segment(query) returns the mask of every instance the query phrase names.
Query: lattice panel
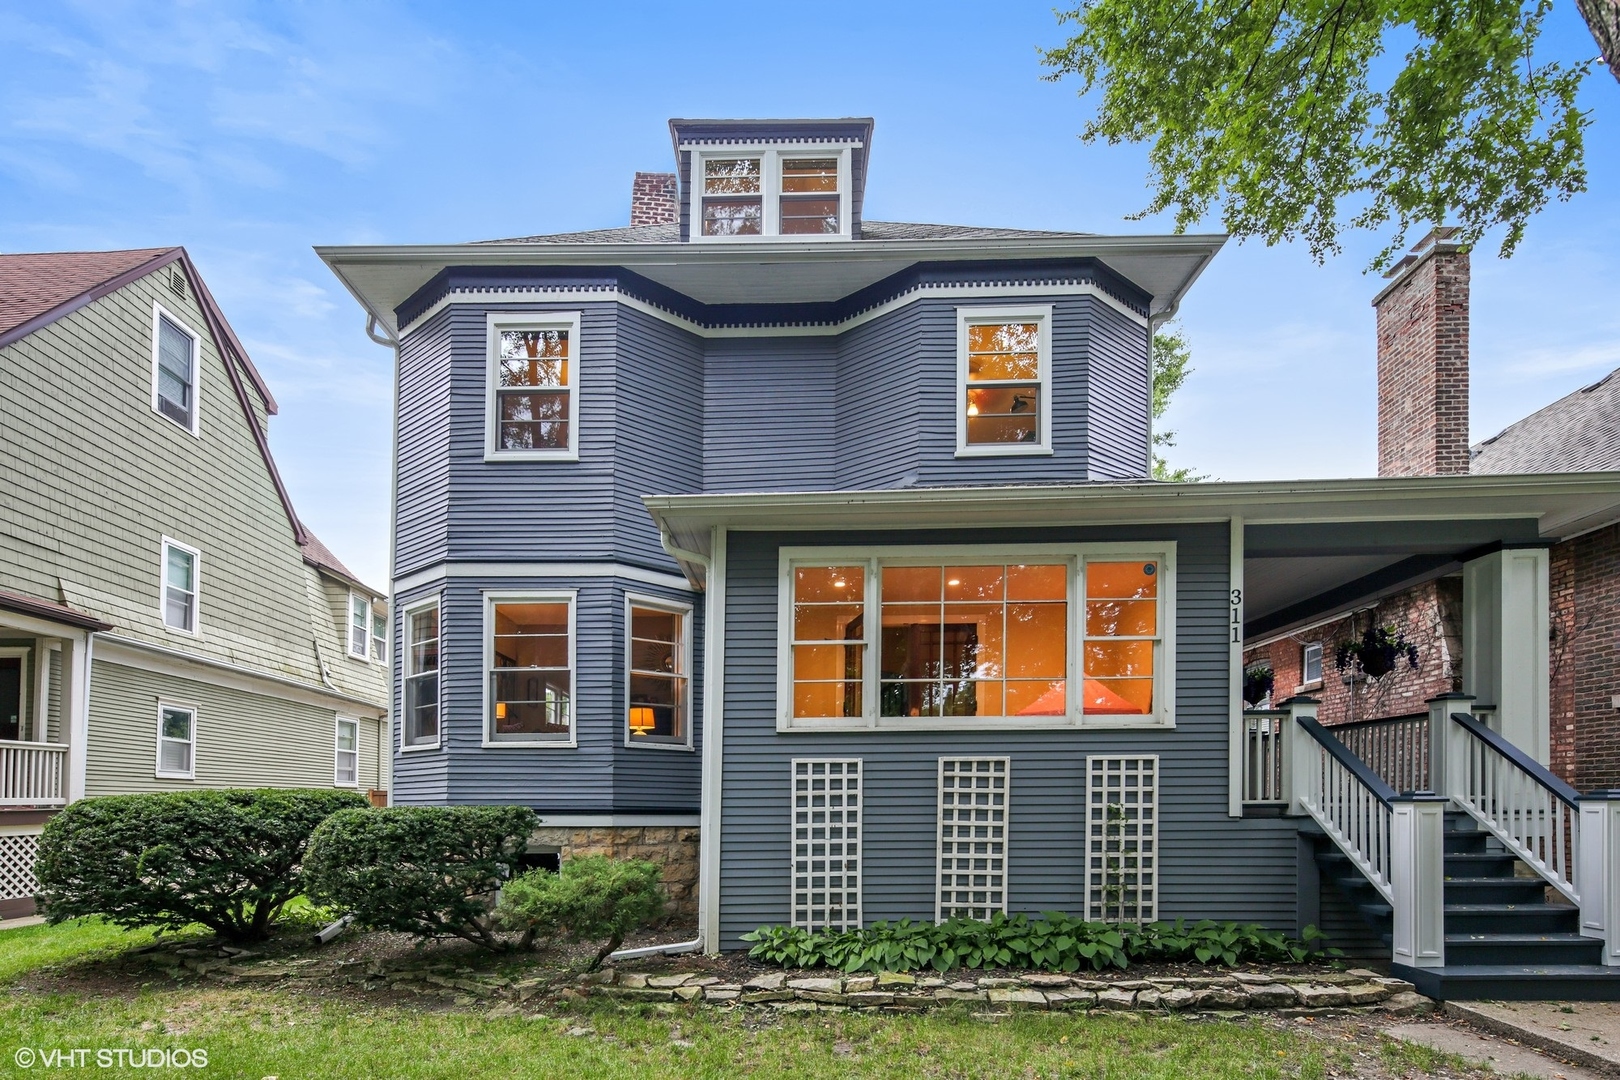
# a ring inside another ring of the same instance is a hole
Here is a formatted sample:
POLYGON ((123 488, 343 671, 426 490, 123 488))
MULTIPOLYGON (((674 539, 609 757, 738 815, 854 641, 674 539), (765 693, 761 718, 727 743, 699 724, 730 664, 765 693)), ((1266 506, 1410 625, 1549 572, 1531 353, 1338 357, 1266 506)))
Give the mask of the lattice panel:
POLYGON ((0 834, 0 901, 34 897, 39 886, 33 874, 39 846, 39 834, 0 834))
POLYGON ((1113 922, 1149 923, 1156 920, 1158 892, 1157 833, 1158 756, 1152 755, 1131 757, 1087 756, 1087 822, 1086 919, 1113 922))
POLYGON ((936 922, 956 916, 987 920, 994 911, 1007 911, 1007 822, 1010 768, 1010 758, 939 758, 938 791, 938 871, 936 922))
POLYGON ((860 853, 861 759, 793 759, 792 925, 808 929, 853 929, 861 926, 860 853))

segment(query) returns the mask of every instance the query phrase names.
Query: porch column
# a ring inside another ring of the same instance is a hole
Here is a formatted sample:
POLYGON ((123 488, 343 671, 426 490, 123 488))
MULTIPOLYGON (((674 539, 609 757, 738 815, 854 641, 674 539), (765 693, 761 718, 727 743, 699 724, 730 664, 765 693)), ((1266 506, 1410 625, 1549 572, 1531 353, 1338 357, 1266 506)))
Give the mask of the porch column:
POLYGON ((85 789, 90 679, 90 636, 86 634, 62 638, 61 657, 60 719, 63 740, 68 744, 65 784, 65 797, 70 803, 84 797, 85 789))
POLYGON ((1543 765, 1549 762, 1549 557, 1546 548, 1501 549, 1464 564, 1463 635, 1463 692, 1496 709, 1502 735, 1543 765))
POLYGON ((1393 961, 1412 967, 1444 967, 1444 813, 1450 799, 1431 793, 1409 793, 1396 796, 1392 805, 1390 847, 1393 920, 1393 961))
POLYGON ((1283 725, 1282 750, 1284 755, 1283 798, 1286 804, 1285 814, 1303 816, 1308 814, 1301 800, 1308 794, 1318 798, 1320 783, 1318 758, 1311 738, 1299 730, 1298 720, 1302 717, 1317 718, 1318 700, 1303 696, 1296 696, 1279 704, 1287 710, 1288 716, 1283 725))
POLYGON ((1579 803, 1580 820, 1577 859, 1577 886, 1581 895, 1580 916, 1580 931, 1583 936, 1603 939, 1602 963, 1608 966, 1620 966, 1620 790, 1605 790, 1581 796, 1579 803))

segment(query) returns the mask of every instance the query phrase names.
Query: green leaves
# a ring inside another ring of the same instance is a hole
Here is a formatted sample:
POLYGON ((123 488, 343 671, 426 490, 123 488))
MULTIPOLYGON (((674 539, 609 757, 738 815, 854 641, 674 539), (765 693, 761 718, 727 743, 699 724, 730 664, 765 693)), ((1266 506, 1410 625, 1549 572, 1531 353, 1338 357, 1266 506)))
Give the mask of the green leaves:
POLYGON ((1227 231, 1271 243, 1304 239, 1319 262, 1339 251, 1341 229, 1396 230, 1374 261, 1376 269, 1389 266, 1417 225, 1457 224, 1460 243, 1475 244, 1489 228, 1506 225, 1501 254, 1513 253, 1531 216, 1553 199, 1566 200, 1586 187, 1583 134, 1589 119, 1575 107, 1576 92, 1592 63, 1537 62, 1533 51, 1551 0, 1476 0, 1466 5, 1432 0, 1085 0, 1059 18, 1078 27, 1075 36, 1043 56, 1053 79, 1078 76, 1081 94, 1101 88, 1097 112, 1081 132, 1085 140, 1148 142, 1153 196, 1140 217, 1173 209, 1178 232, 1207 219, 1217 206, 1227 231), (1391 46, 1412 42, 1400 63, 1385 55, 1391 46))
POLYGON ((1233 965, 1247 961, 1299 962, 1319 951, 1320 932, 1309 926, 1299 940, 1255 926, 1203 921, 1187 926, 1182 920, 1137 926, 1088 922, 1060 912, 1046 912, 1035 918, 997 913, 988 921, 952 919, 938 925, 906 919, 875 923, 860 930, 814 932, 787 926, 768 926, 742 936, 753 944, 749 956, 790 968, 828 967, 853 972, 1011 968, 1071 973, 1081 969, 1127 968, 1131 962, 1191 962, 1233 965))
POLYGON ((573 942, 596 941, 604 943, 589 968, 596 969, 604 958, 620 946, 626 934, 663 916, 665 900, 660 884, 661 871, 655 863, 638 860, 615 860, 596 855, 566 859, 556 874, 539 869, 512 879, 502 890, 498 916, 504 926, 525 931, 525 945, 538 937, 562 936, 573 942))

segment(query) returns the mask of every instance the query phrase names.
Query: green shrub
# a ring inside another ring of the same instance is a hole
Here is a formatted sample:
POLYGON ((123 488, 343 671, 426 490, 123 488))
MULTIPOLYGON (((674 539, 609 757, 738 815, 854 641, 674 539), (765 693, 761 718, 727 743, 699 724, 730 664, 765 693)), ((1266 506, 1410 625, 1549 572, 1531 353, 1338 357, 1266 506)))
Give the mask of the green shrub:
POLYGON ((351 914, 365 927, 412 933, 423 938, 460 937, 493 950, 501 947, 492 918, 495 894, 517 864, 537 823, 532 810, 518 806, 420 806, 346 811, 329 818, 312 836, 306 869, 311 899, 351 914))
POLYGON ((593 941, 604 942, 589 966, 594 971, 609 954, 619 947, 627 933, 658 920, 663 914, 665 899, 660 883, 660 868, 654 863, 636 860, 615 860, 598 855, 566 859, 556 874, 539 869, 511 880, 502 890, 499 913, 504 925, 523 931, 525 946, 538 937, 562 936, 572 942, 593 941))
POLYGON ((1204 921, 1188 926, 1181 920, 1143 925, 1088 922, 1061 912, 1045 912, 1037 918, 997 913, 988 921, 954 918, 938 925, 904 919, 896 923, 878 922, 859 930, 812 932, 788 926, 766 927, 742 936, 753 944, 749 956, 787 967, 830 967, 848 971, 903 971, 929 968, 944 972, 958 967, 1036 969, 1056 972, 1127 967, 1133 962, 1187 962, 1233 964, 1256 961, 1298 963, 1319 951, 1320 932, 1308 926, 1300 940, 1255 926, 1204 921))
POLYGON ((261 940, 286 903, 305 890, 302 869, 311 832, 333 813, 366 804, 358 793, 332 790, 263 789, 194 791, 112 796, 82 800, 68 806, 45 825, 35 871, 44 908, 52 922, 97 915, 125 928, 154 927, 173 930, 196 922, 233 941, 261 940))

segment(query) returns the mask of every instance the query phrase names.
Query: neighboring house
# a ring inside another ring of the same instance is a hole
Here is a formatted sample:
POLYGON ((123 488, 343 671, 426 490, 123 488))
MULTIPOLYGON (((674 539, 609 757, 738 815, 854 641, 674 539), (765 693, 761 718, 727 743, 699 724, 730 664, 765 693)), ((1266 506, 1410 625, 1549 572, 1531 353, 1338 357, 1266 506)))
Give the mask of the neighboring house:
MULTIPOLYGON (((1379 300, 1379 458, 1381 475, 1522 475, 1609 472, 1620 468, 1620 370, 1539 410, 1471 448, 1468 444, 1469 356, 1469 265, 1467 252, 1443 242, 1409 256, 1379 300), (1429 340, 1398 332, 1426 313, 1406 310, 1414 274, 1450 324, 1429 340), (1433 340, 1433 349, 1412 349, 1413 341, 1433 340), (1428 432, 1419 442, 1409 438, 1417 430, 1428 432)), ((1426 699, 1465 686, 1468 658, 1464 648, 1465 580, 1461 564, 1439 565, 1403 567, 1404 574, 1428 579, 1408 587, 1398 573, 1386 580, 1384 596, 1360 598, 1360 608, 1343 608, 1325 619, 1250 643, 1245 665, 1272 667, 1276 700, 1303 693, 1320 699, 1323 723, 1361 723, 1426 712, 1426 699), (1337 645, 1375 626, 1399 626, 1419 652, 1416 670, 1404 661, 1387 676, 1372 681, 1339 672, 1333 660, 1337 645)), ((1620 525, 1607 524, 1546 547, 1545 588, 1550 596, 1548 685, 1546 695, 1548 741, 1536 748, 1537 756, 1579 791, 1620 788, 1620 525)))
MULTIPOLYGON (((872 221, 864 214, 871 120, 671 121, 676 173, 637 175, 631 227, 477 243, 319 249, 397 352, 395 803, 526 803, 543 818, 536 850, 656 852, 683 904, 697 878, 697 929, 705 949, 735 949, 762 924, 847 928, 877 920, 1061 909, 1103 919, 1228 918, 1291 930, 1324 920, 1311 836, 1336 835, 1393 921, 1397 962, 1452 978, 1488 959, 1479 942, 1435 941, 1438 911, 1425 909, 1415 945, 1412 904, 1439 905, 1441 860, 1428 831, 1392 866, 1391 829, 1439 828, 1433 805, 1402 803, 1368 771, 1341 773, 1338 741, 1307 721, 1256 728, 1239 696, 1245 638, 1343 612, 1422 560, 1458 561, 1501 601, 1463 626, 1464 647, 1497 660, 1503 728, 1529 746, 1546 732, 1534 681, 1547 668, 1545 591, 1499 588, 1523 576, 1515 554, 1620 519, 1620 475, 1428 478, 1161 485, 1150 480, 1150 338, 1224 242, 1223 236, 1117 236, 872 221), (1357 789, 1356 801, 1325 796, 1321 776, 1357 789)), ((1536 953, 1565 948, 1590 971, 1604 944, 1569 932, 1536 953)))
POLYGON ((338 786, 385 795, 389 761, 379 736, 386 713, 386 594, 360 583, 298 520, 269 453, 266 427, 276 403, 182 248, 0 256, 0 594, 0 918, 33 909, 33 857, 43 822, 62 805, 85 796, 212 787, 338 786))

